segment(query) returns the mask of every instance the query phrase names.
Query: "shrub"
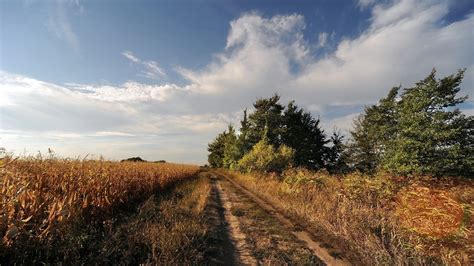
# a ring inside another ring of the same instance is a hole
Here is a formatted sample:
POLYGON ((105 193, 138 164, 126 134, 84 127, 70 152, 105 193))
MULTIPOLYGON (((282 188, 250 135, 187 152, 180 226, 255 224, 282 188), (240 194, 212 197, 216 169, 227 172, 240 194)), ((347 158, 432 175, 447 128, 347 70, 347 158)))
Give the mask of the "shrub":
POLYGON ((238 164, 241 170, 247 172, 281 172, 286 169, 290 167, 293 161, 294 155, 294 150, 290 148, 285 145, 281 145, 277 150, 264 138, 256 144, 254 146, 251 151, 244 156, 239 162, 238 164))

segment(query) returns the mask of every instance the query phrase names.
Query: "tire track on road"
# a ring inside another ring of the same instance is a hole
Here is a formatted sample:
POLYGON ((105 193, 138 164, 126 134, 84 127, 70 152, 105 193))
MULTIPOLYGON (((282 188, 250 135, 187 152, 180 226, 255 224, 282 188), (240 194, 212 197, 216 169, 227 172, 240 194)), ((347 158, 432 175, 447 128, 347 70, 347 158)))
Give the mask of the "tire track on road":
POLYGON ((288 218, 269 203, 259 197, 227 176, 221 173, 212 172, 215 175, 220 176, 231 183, 234 187, 247 196, 263 209, 269 213, 284 225, 291 229, 293 234, 299 239, 305 242, 308 248, 312 250, 316 256, 318 256, 325 264, 330 265, 352 265, 348 261, 342 258, 337 258, 331 255, 327 249, 323 248, 321 243, 313 240, 310 233, 306 230, 301 227, 296 225, 288 218))

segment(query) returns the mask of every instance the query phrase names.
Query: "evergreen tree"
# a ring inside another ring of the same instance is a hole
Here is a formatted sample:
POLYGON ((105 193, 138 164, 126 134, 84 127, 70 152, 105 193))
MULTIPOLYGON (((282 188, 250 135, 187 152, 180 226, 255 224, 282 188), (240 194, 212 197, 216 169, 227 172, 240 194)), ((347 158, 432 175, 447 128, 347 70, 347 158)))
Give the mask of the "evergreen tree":
POLYGON ((249 136, 249 127, 250 125, 248 119, 247 113, 247 109, 245 109, 244 112, 244 116, 242 121, 241 122, 240 134, 238 138, 238 146, 240 154, 239 160, 242 156, 250 151, 252 147, 252 143, 250 143, 249 136))
POLYGON ((284 108, 279 102, 280 97, 276 94, 270 98, 266 99, 258 99, 254 104, 255 111, 249 115, 248 120, 248 131, 246 136, 248 140, 247 144, 250 148, 262 139, 262 134, 266 128, 268 132, 268 140, 270 144, 276 146, 274 147, 279 147, 281 143, 281 137, 283 130, 282 112, 284 108))
POLYGON ((351 131, 352 141, 348 146, 348 152, 352 166, 357 170, 368 173, 373 173, 379 165, 381 159, 386 149, 387 142, 394 137, 397 129, 397 103, 396 99, 400 87, 393 87, 390 91, 386 98, 382 98, 377 104, 365 108, 364 113, 359 116, 354 122, 354 130, 351 131))
POLYGON ((238 142, 238 138, 232 125, 229 125, 225 140, 223 157, 222 162, 222 166, 226 168, 232 169, 236 166, 238 161, 241 157, 241 153, 239 149, 238 142))
POLYGON ((227 136, 227 132, 225 131, 221 133, 220 133, 212 142, 208 144, 208 151, 209 153, 208 158, 208 162, 211 167, 219 168, 223 166, 223 162, 225 147, 227 136))
POLYGON ((319 119, 315 119, 307 112, 300 108, 292 101, 287 106, 283 116, 284 126, 284 130, 282 136, 282 143, 295 150, 295 155, 294 162, 295 166, 299 166, 314 169, 319 169, 324 167, 324 157, 325 149, 324 145, 328 142, 323 131, 319 126, 319 119))
POLYGON ((473 157, 472 116, 467 117, 455 106, 465 101, 467 97, 457 97, 465 70, 460 70, 457 74, 448 76, 440 80, 436 79, 436 71, 434 70, 424 79, 417 83, 414 87, 405 89, 397 106, 398 117, 395 137, 387 142, 387 149, 383 161, 383 167, 388 170, 402 174, 458 175, 463 174, 472 175, 473 163, 473 157))
POLYGON ((346 159, 344 153, 345 148, 343 142, 344 137, 339 131, 334 131, 330 141, 332 146, 327 148, 326 165, 327 170, 332 173, 343 173, 348 171, 348 167, 346 163, 346 159))

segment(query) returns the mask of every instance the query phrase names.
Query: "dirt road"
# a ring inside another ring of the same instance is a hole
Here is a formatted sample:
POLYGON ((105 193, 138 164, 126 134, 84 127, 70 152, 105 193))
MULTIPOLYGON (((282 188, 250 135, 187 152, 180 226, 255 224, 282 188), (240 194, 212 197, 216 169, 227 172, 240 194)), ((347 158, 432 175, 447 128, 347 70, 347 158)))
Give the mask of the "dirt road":
POLYGON ((319 243, 313 240, 309 232, 297 225, 266 201, 240 185, 230 178, 220 173, 211 172, 212 188, 216 201, 220 206, 220 220, 222 239, 226 239, 223 254, 227 254, 225 264, 242 265, 276 264, 333 265, 351 265, 345 259, 335 257, 319 243))

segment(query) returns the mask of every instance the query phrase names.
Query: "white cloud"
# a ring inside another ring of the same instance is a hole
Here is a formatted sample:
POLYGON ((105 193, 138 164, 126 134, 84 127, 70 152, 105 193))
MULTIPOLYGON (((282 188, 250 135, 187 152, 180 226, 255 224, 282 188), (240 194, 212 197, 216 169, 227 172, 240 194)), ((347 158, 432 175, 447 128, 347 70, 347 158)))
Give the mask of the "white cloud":
POLYGON ((321 121, 321 125, 325 130, 327 135, 329 135, 335 130, 340 130, 342 134, 346 135, 344 136, 349 136, 349 132, 352 130, 354 121, 360 113, 352 113, 350 114, 332 119, 326 119, 321 121))
MULTIPOLYGON (((448 25, 444 19, 449 7, 444 1, 412 1, 406 0, 383 5, 371 3, 372 13, 369 26, 359 37, 343 40, 335 46, 335 51, 322 58, 314 56, 316 44, 308 44, 304 37, 305 25, 303 16, 295 14, 264 17, 256 13, 248 13, 231 22, 226 47, 205 67, 200 69, 176 68, 189 83, 181 87, 175 84, 152 85, 129 81, 121 85, 85 84, 58 85, 0 71, 0 126, 5 147, 62 147, 61 153, 65 155, 95 153, 118 159, 128 156, 145 154, 156 159, 178 158, 183 161, 204 163, 206 155, 206 144, 230 123, 237 124, 243 108, 249 107, 256 98, 270 96, 275 92, 281 93, 284 102, 293 99, 317 116, 321 115, 322 125, 329 134, 335 126, 347 133, 359 109, 351 107, 372 103, 384 96, 392 86, 401 84, 405 87, 411 86, 436 67, 440 76, 454 73, 459 68, 468 67, 461 94, 472 95, 474 82, 474 55, 472 51, 474 14, 448 25), (346 108, 344 112, 333 112, 346 108)), ((155 61, 143 61, 130 51, 125 51, 121 54, 133 64, 142 67, 140 75, 151 77, 162 77, 166 74, 155 61)), ((327 45, 328 35, 321 32, 318 45, 327 45)))
MULTIPOLYGON (((57 38, 67 42, 77 53, 79 50, 79 39, 77 35, 73 29, 67 13, 66 6, 66 1, 57 0, 54 11, 50 15, 48 20, 46 24, 49 30, 56 35, 57 38)), ((75 4, 83 11, 83 6, 82 8, 76 0, 75 4)))
POLYGON ((236 121, 236 114, 202 112, 194 114, 190 111, 192 103, 188 101, 182 103, 181 98, 186 95, 186 89, 170 84, 160 86, 128 82, 120 86, 71 84, 64 86, 41 81, 23 76, 0 71, 0 136, 0 147, 5 147, 10 151, 21 153, 26 149, 28 153, 34 153, 38 150, 46 151, 49 147, 65 156, 75 156, 89 154, 104 155, 108 158, 116 159, 145 154, 151 159, 160 159, 177 160, 179 150, 184 161, 199 163, 204 162, 206 157, 205 152, 207 142, 230 123, 236 121), (177 149, 171 152, 172 147, 177 149), (167 157, 165 150, 169 152, 167 157), (195 152, 188 155, 190 151, 195 152))
POLYGON ((158 79, 161 77, 165 77, 167 76, 164 70, 159 66, 157 62, 152 60, 148 61, 144 61, 135 56, 132 51, 126 50, 121 53, 123 56, 133 63, 140 65, 143 69, 141 70, 140 75, 141 76, 151 79, 158 79))
POLYGON ((260 95, 255 91, 268 90, 274 90, 292 79, 291 64, 302 65, 308 58, 308 49, 303 38, 304 20, 301 15, 276 16, 271 18, 264 18, 254 13, 244 15, 231 23, 231 27, 227 42, 225 53, 217 55, 215 60, 204 70, 195 71, 181 68, 179 72, 197 88, 200 93, 238 95, 246 94, 253 95, 260 95))
POLYGON ((140 61, 132 52, 127 50, 128 51, 123 51, 121 54, 132 62, 135 63, 139 63, 140 61))
POLYGON ((397 85, 410 86, 428 74, 433 67, 437 68, 440 76, 453 73, 459 68, 468 67, 464 87, 469 88, 473 81, 474 57, 472 50, 472 26, 474 22, 474 15, 448 25, 442 23, 449 7, 442 1, 414 1, 406 0, 396 2, 391 5, 374 5, 372 14, 371 23, 368 29, 355 39, 345 39, 338 44, 334 53, 320 59, 311 56, 312 52, 302 35, 305 25, 303 16, 297 15, 278 16, 266 18, 254 13, 246 14, 231 23, 231 27, 227 41, 226 51, 216 55, 214 60, 205 68, 199 70, 179 69, 180 73, 194 85, 197 92, 232 99, 239 97, 248 103, 257 96, 268 96, 277 91, 287 98, 294 98, 305 105, 316 104, 361 104, 373 102, 385 95, 391 87, 397 85))

